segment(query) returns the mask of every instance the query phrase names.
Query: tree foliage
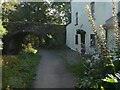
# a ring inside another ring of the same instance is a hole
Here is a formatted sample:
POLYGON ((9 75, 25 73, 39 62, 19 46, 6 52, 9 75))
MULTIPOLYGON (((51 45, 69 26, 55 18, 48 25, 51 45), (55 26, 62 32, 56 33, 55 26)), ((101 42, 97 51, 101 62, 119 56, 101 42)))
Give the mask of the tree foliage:
POLYGON ((2 39, 3 36, 7 34, 7 32, 5 28, 4 28, 2 24, 2 20, 0 18, 0 51, 2 48, 2 44, 3 44, 1 39, 2 39))
POLYGON ((36 23, 49 24, 65 24, 69 22, 70 12, 70 2, 53 2, 49 3, 45 2, 22 2, 18 4, 19 3, 10 2, 6 2, 8 3, 4 3, 2 8, 3 12, 2 15, 3 13, 3 19, 4 25, 7 29, 9 26, 9 30, 18 29, 16 30, 23 28, 21 27, 25 27, 29 25, 29 23, 34 23, 32 24, 36 23))
POLYGON ((14 12, 16 9, 18 4, 14 2, 5 2, 7 3, 3 3, 2 6, 2 19, 4 27, 6 27, 8 24, 10 20, 9 18, 13 11, 14 12))

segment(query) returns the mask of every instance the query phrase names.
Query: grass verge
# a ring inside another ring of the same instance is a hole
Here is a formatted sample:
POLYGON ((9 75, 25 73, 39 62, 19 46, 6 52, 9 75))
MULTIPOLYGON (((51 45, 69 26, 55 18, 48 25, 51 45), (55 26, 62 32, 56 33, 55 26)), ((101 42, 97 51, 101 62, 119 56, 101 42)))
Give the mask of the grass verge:
POLYGON ((30 88, 30 86, 31 86, 34 79, 36 75, 35 72, 36 72, 36 68, 39 63, 39 61, 40 55, 36 54, 26 54, 28 53, 20 55, 14 56, 3 56, 2 71, 2 88, 6 88, 8 85, 12 88, 30 88))
POLYGON ((74 87, 76 87, 78 83, 79 83, 81 79, 85 77, 86 66, 85 68, 84 63, 84 61, 81 60, 77 63, 71 64, 67 63, 67 67, 73 75, 75 78, 76 84, 75 82, 74 87))
POLYGON ((86 73, 88 70, 88 69, 85 65, 87 57, 88 59, 87 55, 86 58, 84 58, 80 56, 79 55, 79 59, 77 56, 78 62, 79 63, 75 63, 71 64, 66 62, 68 68, 75 78, 76 82, 74 86, 75 86, 75 88, 78 86, 80 85, 78 84, 82 82, 80 81, 86 77, 86 73))
POLYGON ((77 77, 81 78, 84 77, 85 68, 83 64, 83 62, 79 62, 78 64, 67 64, 67 66, 74 76, 77 77))

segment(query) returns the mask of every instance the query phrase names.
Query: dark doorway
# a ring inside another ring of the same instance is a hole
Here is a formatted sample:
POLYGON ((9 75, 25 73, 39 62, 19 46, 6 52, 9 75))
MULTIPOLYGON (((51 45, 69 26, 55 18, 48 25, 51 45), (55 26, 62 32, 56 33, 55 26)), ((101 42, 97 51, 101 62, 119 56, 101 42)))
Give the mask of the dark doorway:
POLYGON ((82 33, 81 36, 81 53, 84 54, 85 54, 85 33, 82 33))
POLYGON ((85 34, 81 34, 81 43, 85 44, 85 34))
POLYGON ((81 38, 81 53, 84 54, 85 54, 85 36, 86 32, 84 30, 80 29, 78 29, 77 32, 77 34, 80 34, 81 38))

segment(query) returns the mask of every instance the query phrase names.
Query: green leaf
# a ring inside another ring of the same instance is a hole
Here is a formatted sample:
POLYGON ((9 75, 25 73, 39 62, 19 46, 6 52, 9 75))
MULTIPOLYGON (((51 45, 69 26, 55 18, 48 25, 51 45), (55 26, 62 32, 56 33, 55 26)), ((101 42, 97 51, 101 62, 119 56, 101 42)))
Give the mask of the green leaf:
POLYGON ((118 81, 113 75, 109 74, 107 75, 109 76, 104 79, 100 79, 103 81, 111 83, 118 83, 118 81))
POLYGON ((103 86, 99 87, 102 89, 100 90, 105 90, 103 86))

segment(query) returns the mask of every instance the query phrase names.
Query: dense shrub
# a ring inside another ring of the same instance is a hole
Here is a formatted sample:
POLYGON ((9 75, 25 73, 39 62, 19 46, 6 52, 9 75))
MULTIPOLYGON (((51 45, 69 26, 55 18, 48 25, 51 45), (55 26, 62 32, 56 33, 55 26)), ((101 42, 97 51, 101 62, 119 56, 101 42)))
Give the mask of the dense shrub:
POLYGON ((23 52, 27 53, 36 54, 37 52, 37 50, 32 47, 31 43, 29 43, 26 45, 22 44, 23 48, 23 52))

